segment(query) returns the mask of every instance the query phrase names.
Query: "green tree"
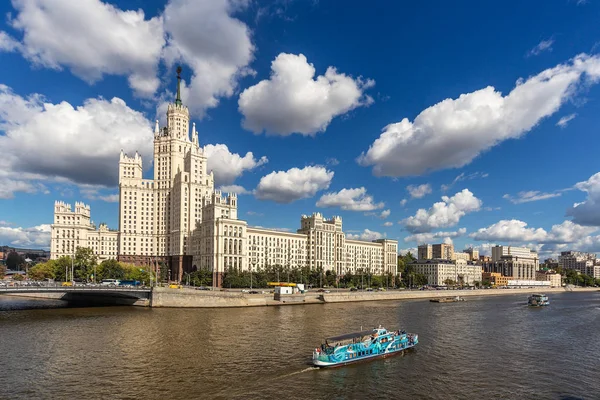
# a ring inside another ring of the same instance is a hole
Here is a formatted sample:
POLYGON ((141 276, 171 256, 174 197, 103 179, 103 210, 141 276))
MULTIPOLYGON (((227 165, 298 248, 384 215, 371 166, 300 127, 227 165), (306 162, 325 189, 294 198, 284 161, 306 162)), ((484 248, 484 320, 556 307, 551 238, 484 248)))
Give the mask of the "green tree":
POLYGON ((5 275, 6 271, 6 266, 4 264, 0 264, 0 279, 3 279, 5 275))
POLYGON ((448 286, 452 286, 456 284, 457 283, 453 280, 449 278, 448 278, 442 282, 444 283, 444 284, 448 286))
POLYGON ((116 260, 110 259, 108 260, 104 260, 97 268, 97 274, 98 276, 97 281, 105 279, 125 279, 125 270, 121 264, 116 260))
POLYGON ((119 263, 124 270, 124 279, 138 281, 145 285, 150 283, 150 281, 155 279, 155 273, 152 271, 150 266, 137 266, 133 264, 129 264, 119 263))
POLYGON ((57 268, 56 264, 57 264, 55 260, 50 260, 44 263, 40 263, 32 267, 28 271, 28 275, 29 279, 40 281, 47 279, 55 279, 56 275, 57 268))
POLYGON ((75 273, 79 278, 84 280, 89 281, 94 272, 94 268, 97 264, 97 257, 94 253, 93 249, 85 247, 77 247, 74 262, 75 273))
POLYGON ((21 265, 25 264, 25 260, 22 256, 17 253, 13 251, 8 254, 6 260, 6 265, 9 270, 20 270, 21 265))
MULTIPOLYGON (((190 284, 194 286, 212 286, 212 272, 208 268, 204 267, 200 267, 197 271, 190 273, 190 284)), ((257 279, 257 275, 255 272, 253 275, 253 282, 258 288, 257 282, 258 283, 257 279)))
POLYGON ((63 256, 56 260, 55 265, 55 272, 54 270, 55 277, 54 279, 58 281, 66 281, 67 279, 65 274, 68 270, 68 276, 70 280, 72 262, 72 258, 69 256, 63 256))
POLYGON ((19 282, 24 280, 25 279, 23 275, 19 274, 13 274, 12 276, 12 280, 15 281, 19 281, 19 282))

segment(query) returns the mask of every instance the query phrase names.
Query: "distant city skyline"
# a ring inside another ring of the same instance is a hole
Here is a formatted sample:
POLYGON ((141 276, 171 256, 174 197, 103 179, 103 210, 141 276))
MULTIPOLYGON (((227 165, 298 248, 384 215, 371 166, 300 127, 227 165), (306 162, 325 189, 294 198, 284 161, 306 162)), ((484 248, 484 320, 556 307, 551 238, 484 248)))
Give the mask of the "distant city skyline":
POLYGON ((152 178, 152 140, 157 118, 163 127, 167 104, 175 97, 173 79, 177 65, 182 65, 182 100, 188 106, 217 188, 239 194, 239 216, 253 226, 295 232, 301 214, 341 215, 349 239, 395 239, 400 251, 417 252, 418 244, 452 242, 457 251, 472 247, 489 256, 494 244, 522 246, 537 250, 541 261, 567 250, 600 252, 600 169, 592 155, 599 146, 600 36, 597 20, 600 3, 565 1, 545 5, 512 1, 499 4, 461 3, 451 8, 414 4, 388 4, 386 12, 352 3, 343 8, 326 2, 245 2, 179 0, 143 2, 90 0, 76 9, 69 0, 55 0, 52 11, 37 1, 1 3, 0 14, 12 16, 0 21, 0 61, 4 67, 0 93, 0 245, 49 249, 54 200, 91 204, 93 222, 118 229, 118 163, 120 150, 143 157, 143 178, 152 178), (92 24, 104 27, 102 32, 80 28, 92 24))

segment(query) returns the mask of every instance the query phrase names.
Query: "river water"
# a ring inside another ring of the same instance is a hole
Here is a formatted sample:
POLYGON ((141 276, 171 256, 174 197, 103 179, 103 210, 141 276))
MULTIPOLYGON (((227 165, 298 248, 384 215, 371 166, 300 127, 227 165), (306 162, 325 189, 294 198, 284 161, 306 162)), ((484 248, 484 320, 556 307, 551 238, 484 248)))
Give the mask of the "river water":
POLYGON ((66 308, 63 302, 0 297, 0 399, 228 399, 596 399, 600 398, 600 292, 551 294, 551 306, 538 309, 528 308, 523 295, 469 298, 466 302, 441 304, 420 300, 228 309, 153 309, 126 307, 66 308), (327 370, 310 367, 311 352, 324 337, 373 327, 380 324, 389 329, 403 328, 419 334, 420 345, 403 355, 327 370))

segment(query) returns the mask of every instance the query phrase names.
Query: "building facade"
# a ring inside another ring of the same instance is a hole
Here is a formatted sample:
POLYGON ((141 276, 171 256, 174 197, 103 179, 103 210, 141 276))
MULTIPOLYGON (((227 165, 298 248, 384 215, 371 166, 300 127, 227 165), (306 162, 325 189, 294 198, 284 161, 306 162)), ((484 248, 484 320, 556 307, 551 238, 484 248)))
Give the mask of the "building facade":
POLYGON ((51 227, 51 259, 56 259, 63 256, 67 256, 74 257, 77 247, 84 247, 91 248, 97 256, 99 261, 103 261, 107 259, 116 259, 118 256, 119 242, 119 232, 107 228, 106 224, 101 224, 97 229, 90 217, 90 206, 76 201, 74 211, 71 205, 61 201, 56 201, 54 207, 54 221, 51 227))
POLYGON ((238 220, 238 200, 236 194, 224 194, 214 188, 214 175, 207 167, 207 158, 198 138, 195 123, 190 127, 189 109, 180 100, 180 69, 178 69, 177 95, 174 103, 168 105, 166 127, 160 127, 157 120, 154 133, 153 179, 144 179, 142 157, 136 153, 130 156, 121 151, 119 163, 119 230, 113 231, 102 225, 97 229, 90 219, 90 207, 76 202, 74 212, 66 203, 56 202, 51 244, 52 259, 74 254, 77 247, 91 247, 101 260, 111 258, 140 265, 155 265, 160 262, 165 263, 170 271, 170 279, 181 281, 184 273, 203 267, 213 270, 213 286, 221 286, 224 273, 228 270, 248 271, 277 265, 292 268, 309 268, 313 270, 334 271, 339 275, 369 270, 373 274, 396 273, 398 244, 396 240, 381 239, 372 242, 346 239, 340 217, 326 219, 319 213, 300 217, 300 228, 294 233, 249 227, 246 221, 238 220))
POLYGON ((497 272, 504 276, 512 277, 517 280, 535 280, 536 273, 539 269, 539 260, 537 252, 527 248, 510 246, 494 246, 492 249, 492 256, 491 261, 482 263, 485 272, 497 272))
POLYGON ((439 259, 454 260, 455 258, 454 248, 453 244, 440 243, 442 244, 430 244, 418 245, 418 260, 439 259))
POLYGON ((536 274, 536 280, 543 281, 549 281, 551 287, 561 287, 562 285, 562 276, 559 274, 553 271, 538 271, 536 274))
POLYGON ((472 285, 476 282, 482 282, 482 270, 480 265, 469 263, 464 260, 433 259, 429 260, 418 260, 411 264, 415 272, 426 276, 429 285, 445 285, 448 279, 461 284, 468 285, 472 285))

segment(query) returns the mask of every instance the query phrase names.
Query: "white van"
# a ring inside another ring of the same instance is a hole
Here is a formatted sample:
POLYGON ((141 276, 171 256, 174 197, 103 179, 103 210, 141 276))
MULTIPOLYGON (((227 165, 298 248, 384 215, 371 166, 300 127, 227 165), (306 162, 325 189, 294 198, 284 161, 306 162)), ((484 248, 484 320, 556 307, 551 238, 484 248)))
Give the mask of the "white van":
POLYGON ((113 279, 103 279, 101 283, 102 286, 119 286, 120 282, 119 280, 113 279))

